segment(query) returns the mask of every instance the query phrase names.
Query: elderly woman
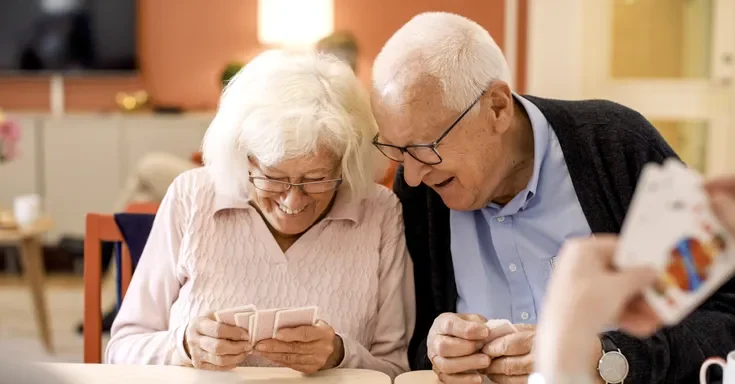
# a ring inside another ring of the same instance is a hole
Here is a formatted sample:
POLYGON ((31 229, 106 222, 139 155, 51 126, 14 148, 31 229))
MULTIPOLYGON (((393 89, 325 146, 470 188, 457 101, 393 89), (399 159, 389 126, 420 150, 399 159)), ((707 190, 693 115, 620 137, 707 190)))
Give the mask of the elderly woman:
POLYGON ((371 141, 377 130, 368 101, 350 68, 335 58, 317 53, 264 52, 242 69, 225 89, 217 113, 203 140, 204 167, 183 173, 171 185, 158 212, 148 242, 114 324, 105 357, 108 363, 189 365, 206 369, 228 369, 238 366, 284 366, 308 373, 336 367, 366 368, 381 371, 393 377, 408 370, 406 350, 414 324, 415 311, 412 264, 406 249, 400 203, 390 190, 373 182, 379 168, 371 141), (252 304, 259 309, 318 306, 319 319, 315 325, 280 330, 270 339, 251 344, 246 329, 215 322, 213 311, 252 304))

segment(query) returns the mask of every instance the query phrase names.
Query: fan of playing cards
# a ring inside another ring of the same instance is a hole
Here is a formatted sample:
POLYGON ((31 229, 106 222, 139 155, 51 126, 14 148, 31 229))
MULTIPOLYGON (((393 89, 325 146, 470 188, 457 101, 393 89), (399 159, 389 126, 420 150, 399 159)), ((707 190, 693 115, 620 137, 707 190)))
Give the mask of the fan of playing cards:
POLYGON ((253 305, 226 309, 217 311, 214 315, 217 322, 233 326, 241 327, 249 332, 250 342, 254 344, 262 340, 273 338, 278 330, 285 328, 290 328, 309 325, 315 325, 317 320, 317 312, 318 308, 315 306, 296 308, 282 308, 259 310, 253 305))
POLYGON ((643 170, 621 232, 620 245, 615 256, 616 267, 649 265, 660 271, 660 276, 656 284, 645 292, 645 298, 665 323, 671 325, 679 322, 712 294, 731 277, 735 269, 735 249, 732 238, 720 225, 710 209, 706 193, 703 188, 704 181, 701 175, 687 168, 679 161, 670 158, 661 166, 657 164, 648 164, 643 170))

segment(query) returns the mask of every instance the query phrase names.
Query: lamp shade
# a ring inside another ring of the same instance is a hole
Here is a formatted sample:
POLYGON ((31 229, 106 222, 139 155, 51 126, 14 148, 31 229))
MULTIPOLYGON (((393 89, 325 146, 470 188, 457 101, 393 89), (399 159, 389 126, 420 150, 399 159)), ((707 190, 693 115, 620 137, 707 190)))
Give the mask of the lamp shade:
POLYGON ((266 45, 301 47, 310 46, 323 37, 333 32, 334 26, 334 7, 333 0, 258 0, 258 38, 260 43, 266 45))

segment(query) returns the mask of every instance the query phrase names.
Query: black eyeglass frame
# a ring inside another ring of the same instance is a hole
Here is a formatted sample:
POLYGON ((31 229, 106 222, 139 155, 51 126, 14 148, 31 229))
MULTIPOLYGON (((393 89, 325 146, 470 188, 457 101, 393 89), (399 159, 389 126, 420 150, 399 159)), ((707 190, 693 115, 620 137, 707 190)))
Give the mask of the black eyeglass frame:
POLYGON ((342 178, 299 183, 293 183, 285 181, 277 180, 266 177, 250 176, 249 179, 250 183, 258 190, 269 193, 284 193, 288 191, 293 187, 300 188, 303 193, 309 195, 316 195, 333 191, 338 189, 344 180, 342 178), (285 189, 282 191, 271 191, 260 188, 259 189, 254 180, 261 180, 273 183, 284 185, 285 189), (304 187, 309 185, 326 184, 329 183, 336 183, 334 187, 328 190, 321 192, 307 192, 304 187))
POLYGON ((407 153, 416 160, 427 165, 439 165, 443 160, 437 149, 438 146, 441 142, 452 130, 469 112, 479 101, 486 92, 484 90, 473 102, 468 108, 464 110, 444 132, 439 138, 430 143, 424 144, 412 144, 404 146, 400 146, 378 142, 379 133, 375 135, 371 143, 385 156, 391 160, 401 163, 404 161, 403 160, 395 159, 385 153, 382 148, 388 147, 396 149, 400 151, 402 158, 407 153), (409 149, 412 148, 430 148, 439 160, 436 162, 428 162, 417 158, 409 149))

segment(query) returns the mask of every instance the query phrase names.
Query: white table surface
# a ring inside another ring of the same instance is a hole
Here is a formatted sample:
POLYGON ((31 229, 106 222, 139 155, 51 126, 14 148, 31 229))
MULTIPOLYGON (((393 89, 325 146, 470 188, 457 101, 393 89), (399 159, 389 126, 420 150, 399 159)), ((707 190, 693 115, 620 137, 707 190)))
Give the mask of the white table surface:
MULTIPOLYGON (((436 375, 432 370, 424 370, 422 371, 418 371, 408 372, 398 376, 395 380, 393 384, 441 384, 436 375)), ((490 380, 485 377, 483 379, 483 384, 491 383, 490 380)))
POLYGON ((298 384, 302 383, 319 384, 390 384, 391 380, 386 374, 376 371, 352 369, 334 369, 307 376, 296 371, 286 368, 267 368, 243 367, 227 372, 206 371, 188 367, 164 366, 87 364, 48 363, 36 363, 35 366, 45 369, 70 384, 136 384, 159 383, 194 384, 245 384, 249 383, 270 384, 298 384))

